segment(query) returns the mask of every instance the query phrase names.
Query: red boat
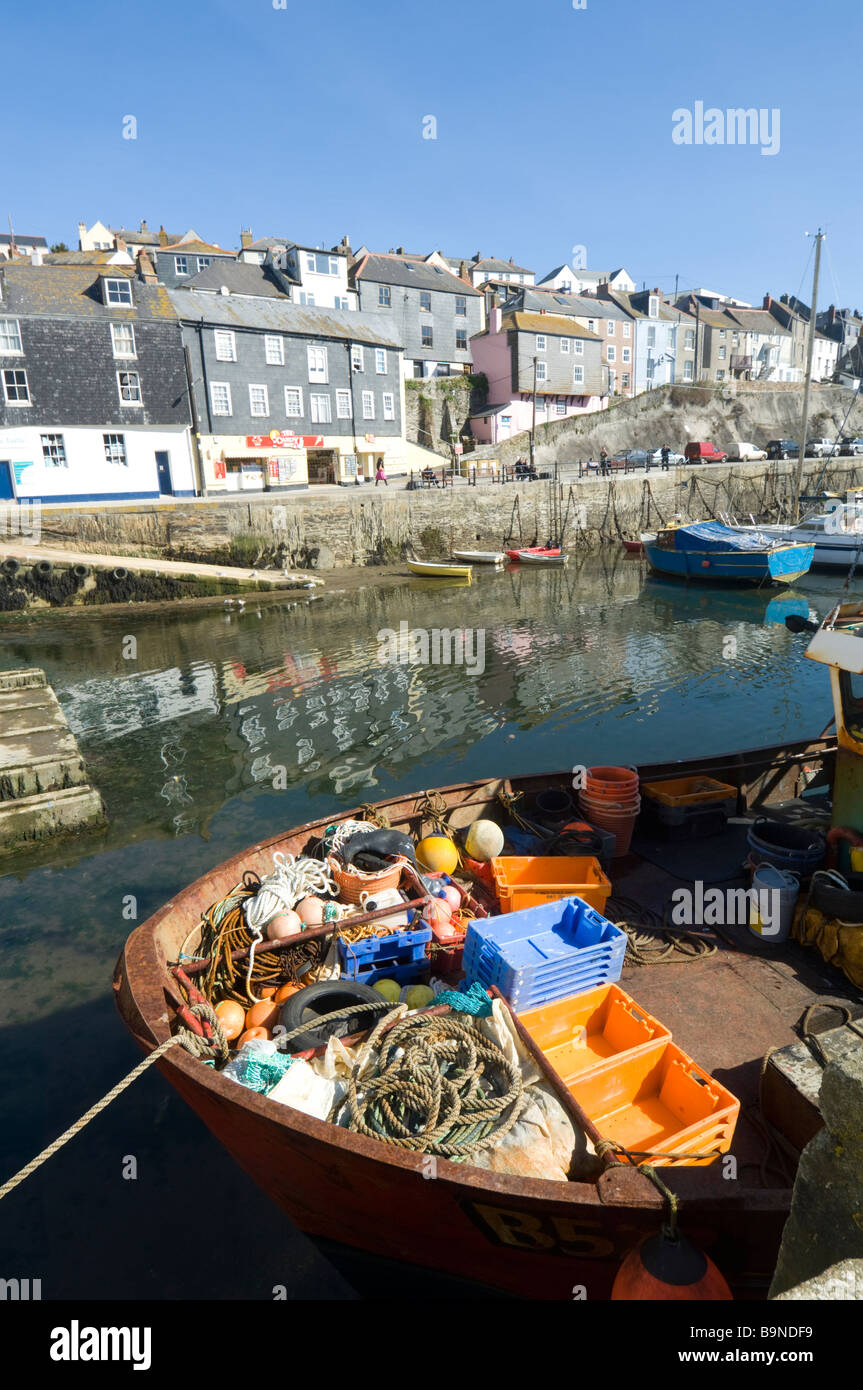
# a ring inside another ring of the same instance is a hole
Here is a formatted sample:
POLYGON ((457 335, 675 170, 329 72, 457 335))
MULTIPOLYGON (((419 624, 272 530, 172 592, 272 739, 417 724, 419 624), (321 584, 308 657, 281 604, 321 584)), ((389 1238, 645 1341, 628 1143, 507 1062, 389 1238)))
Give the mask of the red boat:
POLYGON ((546 547, 534 546, 506 550, 505 553, 511 560, 518 561, 521 554, 526 553, 533 554, 544 557, 553 557, 561 555, 561 547, 546 547))
POLYGON ((625 539, 621 542, 628 553, 643 553, 644 548, 641 540, 629 540, 625 539))
MULTIPOLYGON (((641 1237, 657 1232, 661 1217, 660 1195, 636 1167, 612 1161, 595 1182, 545 1181, 506 1175, 438 1158, 433 1181, 422 1156, 314 1118, 244 1088, 175 1045, 155 1065, 251 1178, 305 1232, 328 1243, 327 1249, 357 1250, 470 1283, 475 1290, 542 1299, 571 1299, 573 1286, 584 1286, 591 1300, 607 1298, 621 1262, 641 1237)), ((738 942, 716 936, 713 954, 682 964, 627 965, 621 982, 701 1066, 731 1086, 742 1107, 733 1144, 738 1180, 726 1181, 723 1165, 662 1167, 663 1180, 678 1195, 681 1230, 715 1260, 738 1299, 766 1296, 790 1199, 795 1159, 783 1166, 765 1150, 763 1058, 768 1050, 798 1041, 793 1029, 806 1005, 842 991, 842 976, 826 970, 819 957, 791 941, 766 951, 743 930, 738 942)), ((298 855, 320 834, 329 817, 255 844, 186 888, 131 934, 115 970, 114 991, 120 1014, 143 1050, 149 1052, 175 1032, 178 986, 170 968, 205 910, 229 891, 248 869, 269 873, 275 849, 298 855)), ((798 795, 801 788, 830 783, 837 746, 833 738, 681 763, 673 762, 641 768, 642 780, 708 775, 736 787, 740 812, 798 795)), ((502 819, 500 793, 520 794, 519 809, 527 816, 539 791, 570 787, 569 773, 464 783, 440 789, 450 825, 456 831, 480 817, 502 819)), ((614 865, 614 893, 660 905, 681 879, 633 853, 614 865)), ((401 796, 378 803, 392 826, 418 836, 428 827, 414 798, 401 796)), ((783 1104, 775 1104, 771 1123, 783 1125, 783 1104)), ((794 1136, 784 1133, 783 1149, 789 1154, 794 1136)))

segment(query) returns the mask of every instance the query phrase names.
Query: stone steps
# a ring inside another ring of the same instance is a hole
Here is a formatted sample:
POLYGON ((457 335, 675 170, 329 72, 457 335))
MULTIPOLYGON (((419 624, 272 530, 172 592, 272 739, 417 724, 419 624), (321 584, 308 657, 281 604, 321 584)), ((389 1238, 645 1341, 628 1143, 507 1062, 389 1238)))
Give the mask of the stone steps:
POLYGON ((0 802, 0 855, 10 853, 58 834, 69 834, 105 822, 101 798, 98 792, 87 784, 29 796, 14 801, 0 802))

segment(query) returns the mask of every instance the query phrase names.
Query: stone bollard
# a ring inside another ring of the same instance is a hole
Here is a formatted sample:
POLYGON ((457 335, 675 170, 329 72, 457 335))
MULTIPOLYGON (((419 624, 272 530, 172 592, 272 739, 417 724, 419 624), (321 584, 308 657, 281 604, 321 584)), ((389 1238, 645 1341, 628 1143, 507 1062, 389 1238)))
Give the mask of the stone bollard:
POLYGON ((856 1054, 825 1069, 821 1084, 819 1100, 825 1126, 803 1150, 795 1183, 791 1210, 784 1232, 770 1294, 771 1299, 819 1276, 839 1262, 863 1259, 863 1044, 856 1054))

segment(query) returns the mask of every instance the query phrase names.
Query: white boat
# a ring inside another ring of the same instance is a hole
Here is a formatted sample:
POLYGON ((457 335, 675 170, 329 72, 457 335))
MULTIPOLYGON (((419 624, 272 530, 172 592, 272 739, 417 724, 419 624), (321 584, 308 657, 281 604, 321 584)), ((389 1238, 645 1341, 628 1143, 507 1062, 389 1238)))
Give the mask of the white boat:
POLYGON ((454 560, 471 564, 504 565, 506 558, 505 554, 501 552, 466 550, 454 550, 453 555, 454 560))
POLYGON ((736 524, 731 528, 743 533, 759 532, 773 539, 794 543, 815 544, 812 566, 847 571, 855 559, 863 560, 863 496, 858 496, 856 500, 848 502, 836 497, 826 502, 824 508, 805 517, 795 525, 786 524, 746 525, 736 524))
POLYGON ((457 578, 470 580, 472 572, 470 565, 466 565, 416 561, 410 560, 407 567, 416 575, 429 578, 457 578))
POLYGON ((553 566, 564 566, 567 562, 567 554, 540 554, 530 550, 518 551, 518 559, 519 563, 530 565, 553 566))

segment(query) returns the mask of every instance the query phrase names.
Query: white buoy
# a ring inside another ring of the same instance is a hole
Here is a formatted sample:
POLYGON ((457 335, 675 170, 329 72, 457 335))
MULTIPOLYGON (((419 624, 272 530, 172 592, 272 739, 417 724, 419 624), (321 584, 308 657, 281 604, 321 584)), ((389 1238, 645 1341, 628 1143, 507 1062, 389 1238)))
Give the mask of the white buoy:
POLYGON ((504 836, 500 827, 494 822, 484 819, 480 819, 470 824, 465 841, 465 849, 468 856, 479 862, 486 862, 500 855, 504 846, 504 836))

